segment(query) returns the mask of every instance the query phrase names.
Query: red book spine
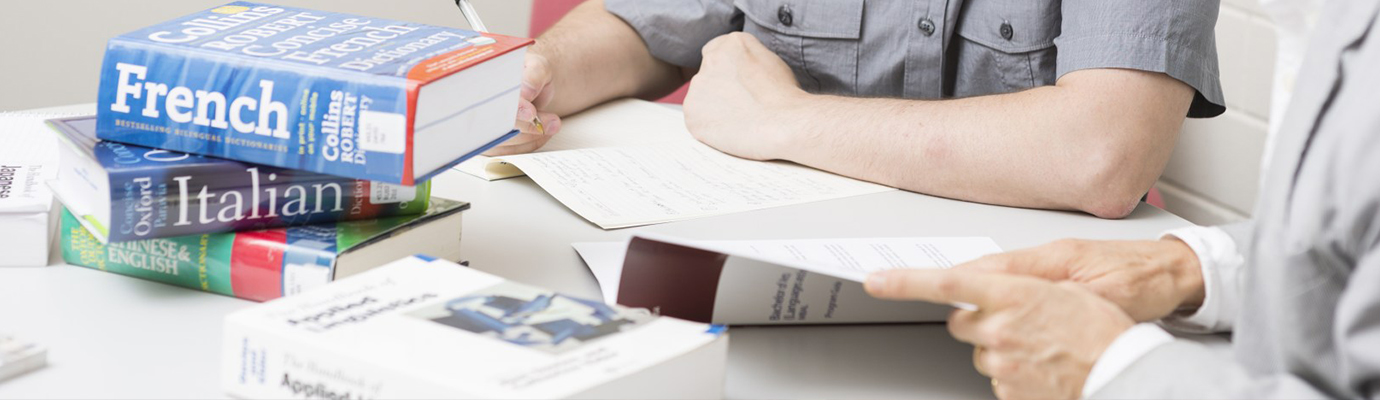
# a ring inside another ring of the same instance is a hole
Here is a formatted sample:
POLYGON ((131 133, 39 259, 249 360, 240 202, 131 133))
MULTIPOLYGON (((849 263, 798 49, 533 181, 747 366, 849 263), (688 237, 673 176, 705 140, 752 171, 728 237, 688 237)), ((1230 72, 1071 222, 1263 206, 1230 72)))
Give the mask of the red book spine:
POLYGON ((238 233, 234 240, 231 261, 232 286, 236 297, 262 302, 283 296, 282 281, 283 258, 287 245, 287 230, 274 229, 270 230, 238 233))

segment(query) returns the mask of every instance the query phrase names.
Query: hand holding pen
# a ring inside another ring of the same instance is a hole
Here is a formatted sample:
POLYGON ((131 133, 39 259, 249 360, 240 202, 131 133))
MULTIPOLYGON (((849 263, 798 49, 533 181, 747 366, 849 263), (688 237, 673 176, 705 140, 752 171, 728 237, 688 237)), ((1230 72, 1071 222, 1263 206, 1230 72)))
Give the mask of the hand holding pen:
MULTIPOLYGON (((515 128, 520 130, 521 134, 488 151, 485 155, 493 156, 526 153, 536 150, 546 143, 559 130, 560 118, 553 113, 541 112, 550 101, 554 92, 549 66, 545 57, 529 52, 525 60, 519 107, 516 118, 515 128)), ((488 33, 487 29, 469 0, 456 0, 457 5, 473 30, 488 33)))

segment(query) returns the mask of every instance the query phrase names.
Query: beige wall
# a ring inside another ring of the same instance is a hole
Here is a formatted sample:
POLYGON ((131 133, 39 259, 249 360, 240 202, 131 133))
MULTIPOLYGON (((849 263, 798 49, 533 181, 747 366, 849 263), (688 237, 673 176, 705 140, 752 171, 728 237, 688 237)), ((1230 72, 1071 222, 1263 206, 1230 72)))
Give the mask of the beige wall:
MULTIPOLYGON (((45 0, 41 1, 7 1, 0 13, 0 77, 0 110, 16 110, 95 101, 98 76, 106 40, 111 37, 165 20, 230 2, 233 0, 156 0, 134 1, 91 0, 69 1, 45 0)), ((263 2, 289 6, 348 13, 446 26, 466 27, 463 17, 451 0, 267 0, 263 2)), ((526 36, 528 29, 532 0, 473 0, 490 29, 497 33, 526 36)))
POLYGON ((1229 110, 1223 115, 1209 120, 1191 120, 1186 124, 1176 151, 1159 185, 1168 210, 1198 224, 1215 224, 1245 219, 1251 214, 1258 189, 1261 157, 1267 136, 1276 37, 1271 23, 1258 6, 1258 0, 1223 0, 1217 32, 1221 78, 1229 110))

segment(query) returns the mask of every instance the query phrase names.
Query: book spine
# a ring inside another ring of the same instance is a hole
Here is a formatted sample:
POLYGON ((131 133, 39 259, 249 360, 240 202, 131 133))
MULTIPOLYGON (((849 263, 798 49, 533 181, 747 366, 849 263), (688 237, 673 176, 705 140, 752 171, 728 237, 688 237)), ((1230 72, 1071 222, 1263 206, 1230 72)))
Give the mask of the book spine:
POLYGON ((317 287, 329 282, 336 255, 333 228, 324 227, 281 229, 240 233, 205 234, 104 244, 82 226, 71 213, 63 209, 59 229, 60 245, 64 260, 70 264, 178 286, 256 301, 265 301, 317 287))
POLYGON ((358 73, 172 45, 136 38, 116 37, 109 42, 102 68, 98 99, 98 134, 101 139, 298 170, 407 185, 413 184, 409 90, 406 78, 358 73))
POLYGON ((192 165, 170 165, 165 168, 145 168, 110 171, 111 218, 108 235, 110 241, 115 242, 232 231, 240 231, 419 214, 427 209, 430 196, 429 181, 412 187, 234 163, 205 163, 192 165))
POLYGON ((247 399, 365 399, 388 398, 473 398, 457 388, 447 386, 414 374, 403 374, 395 370, 344 355, 339 351, 330 351, 316 343, 292 340, 232 317, 225 321, 222 354, 222 390, 235 397, 247 399))

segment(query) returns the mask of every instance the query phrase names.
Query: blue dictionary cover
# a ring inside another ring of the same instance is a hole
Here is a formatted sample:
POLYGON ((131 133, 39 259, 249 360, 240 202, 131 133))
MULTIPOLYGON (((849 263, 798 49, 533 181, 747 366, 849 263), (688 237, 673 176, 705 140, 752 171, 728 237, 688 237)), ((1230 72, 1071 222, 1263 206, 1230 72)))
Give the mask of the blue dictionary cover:
MULTIPOLYGON (((109 41, 101 73, 97 128, 101 139, 361 179, 411 185, 434 171, 413 171, 413 137, 419 87, 531 44, 531 40, 436 26, 246 2, 236 2, 124 34, 109 41)), ((466 149, 458 162, 483 150, 466 149)), ((507 91, 515 92, 519 83, 515 80, 507 91)), ((474 105, 456 104, 457 110, 474 105)))
POLYGON ((95 118, 87 116, 49 120, 50 124, 60 133, 64 148, 58 183, 53 184, 61 199, 101 238, 114 242, 303 225, 419 214, 427 209, 430 200, 429 181, 410 187, 258 165, 99 140, 94 135, 95 118), (109 196, 106 202, 93 201, 96 196, 109 196), (94 208, 109 206, 108 214, 94 208), (108 220, 97 219, 96 214, 108 215, 108 220))

